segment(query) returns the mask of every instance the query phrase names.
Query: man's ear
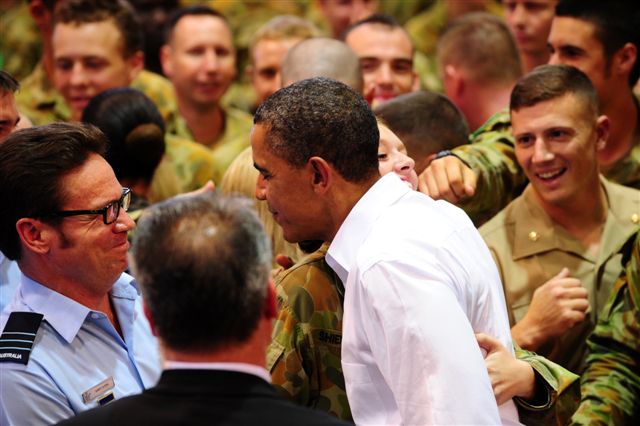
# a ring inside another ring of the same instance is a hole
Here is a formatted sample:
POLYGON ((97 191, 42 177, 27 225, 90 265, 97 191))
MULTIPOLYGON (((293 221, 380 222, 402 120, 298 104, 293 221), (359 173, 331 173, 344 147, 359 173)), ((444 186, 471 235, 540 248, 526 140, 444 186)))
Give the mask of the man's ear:
POLYGON ((412 71, 413 78, 411 91, 413 92, 418 91, 421 89, 421 83, 420 79, 418 75, 415 71, 412 71))
POLYGON ((454 65, 449 64, 444 67, 443 72, 443 77, 444 83, 446 88, 447 96, 451 98, 458 99, 461 95, 464 90, 464 79, 461 73, 454 65))
POLYGON ((161 47, 160 52, 160 60, 163 72, 166 76, 170 78, 172 74, 172 62, 170 58, 171 54, 171 49, 170 45, 166 44, 161 47))
POLYGON ((143 312, 149 323, 151 331, 154 336, 158 336, 157 335, 154 322, 151 314, 143 298, 142 302, 143 312))
POLYGON ((16 223, 16 230, 21 241, 25 249, 29 250, 37 254, 45 254, 49 252, 54 231, 50 225, 45 224, 39 220, 31 218, 21 218, 16 223))
POLYGON ((265 318, 269 319, 273 319, 277 318, 278 311, 277 310, 276 295, 275 286, 272 278, 269 278, 269 280, 267 292, 267 296, 265 300, 264 313, 265 318))
POLYGON ((596 146, 597 152, 605 148, 607 141, 609 137, 610 127, 610 120, 606 115, 602 115, 598 117, 596 124, 596 131, 597 137, 596 146))
POLYGON ((144 68, 144 53, 141 51, 136 51, 127 59, 128 67, 128 73, 129 81, 132 82, 144 68))
POLYGON ((627 43, 616 52, 614 59, 614 64, 619 71, 619 74, 628 76, 632 71, 635 64, 638 59, 638 54, 637 47, 632 43, 627 43))
POLYGON ((311 169, 312 181, 311 182, 315 192, 321 194, 326 192, 329 188, 332 182, 333 176, 332 177, 333 169, 325 160, 320 157, 314 156, 309 159, 307 165, 311 169))

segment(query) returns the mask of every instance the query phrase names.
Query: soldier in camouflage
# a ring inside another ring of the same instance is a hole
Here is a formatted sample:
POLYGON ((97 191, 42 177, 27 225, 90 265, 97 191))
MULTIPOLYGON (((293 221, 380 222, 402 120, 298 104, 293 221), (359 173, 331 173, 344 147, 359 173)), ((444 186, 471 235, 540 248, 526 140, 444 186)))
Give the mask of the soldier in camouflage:
POLYGON ((622 247, 623 261, 626 266, 616 283, 608 303, 603 312, 594 331, 588 341, 591 352, 587 360, 587 368, 581 377, 581 404, 572 419, 574 425, 588 425, 632 424, 640 418, 640 231, 622 247))
MULTIPOLYGON (((558 4, 549 39, 552 52, 550 63, 564 63, 575 66, 587 74, 596 88, 600 101, 602 113, 611 119, 611 140, 599 156, 602 174, 609 180, 627 186, 640 188, 640 110, 631 90, 640 75, 640 63, 637 59, 639 42, 637 30, 640 12, 637 3, 615 0, 615 5, 595 0, 562 0, 558 4), (612 59, 626 57, 623 63, 612 59)), ((500 111, 471 136, 471 144, 459 147, 433 162, 420 176, 420 190, 437 199, 444 198, 463 207, 478 226, 494 215, 518 195, 526 185, 526 178, 515 160, 513 139, 510 134, 511 125, 507 111, 500 111)))

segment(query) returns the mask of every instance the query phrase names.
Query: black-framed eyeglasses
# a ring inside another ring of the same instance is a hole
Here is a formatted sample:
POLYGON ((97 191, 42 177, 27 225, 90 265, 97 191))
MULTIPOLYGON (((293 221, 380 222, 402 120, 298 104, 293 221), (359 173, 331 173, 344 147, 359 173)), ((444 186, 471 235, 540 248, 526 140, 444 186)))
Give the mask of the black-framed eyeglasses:
POLYGON ((101 209, 89 210, 76 210, 58 211, 51 214, 50 216, 57 217, 68 217, 72 216, 93 214, 102 215, 103 221, 105 225, 111 224, 117 220, 121 208, 126 212, 128 210, 131 200, 131 190, 128 188, 122 188, 122 197, 118 200, 110 203, 101 209))

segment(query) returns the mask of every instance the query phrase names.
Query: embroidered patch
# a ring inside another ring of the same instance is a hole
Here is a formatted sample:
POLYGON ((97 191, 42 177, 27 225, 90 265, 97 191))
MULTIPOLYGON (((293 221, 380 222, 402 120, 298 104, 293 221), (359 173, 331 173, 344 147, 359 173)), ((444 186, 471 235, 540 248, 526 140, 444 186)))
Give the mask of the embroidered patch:
POLYGON ((27 365, 36 335, 44 315, 38 313, 28 312, 12 312, 9 317, 4 329, 0 337, 0 362, 6 362, 19 363, 27 365))

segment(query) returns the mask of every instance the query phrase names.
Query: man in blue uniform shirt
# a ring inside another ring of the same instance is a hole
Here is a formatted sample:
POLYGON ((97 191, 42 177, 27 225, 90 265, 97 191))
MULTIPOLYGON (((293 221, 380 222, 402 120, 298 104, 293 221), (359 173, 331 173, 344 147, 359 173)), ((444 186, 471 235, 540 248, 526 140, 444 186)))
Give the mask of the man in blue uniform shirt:
POLYGON ((0 424, 51 424, 85 410, 131 394, 138 393, 155 384, 160 372, 158 348, 142 309, 133 278, 123 272, 127 268, 128 232, 136 225, 126 212, 130 199, 130 190, 121 187, 110 167, 103 157, 107 141, 97 129, 82 125, 57 123, 13 133, 0 147, 0 198, 3 202, 0 218, 0 249, 7 258, 17 261, 24 276, 14 298, 0 317, 0 424))

